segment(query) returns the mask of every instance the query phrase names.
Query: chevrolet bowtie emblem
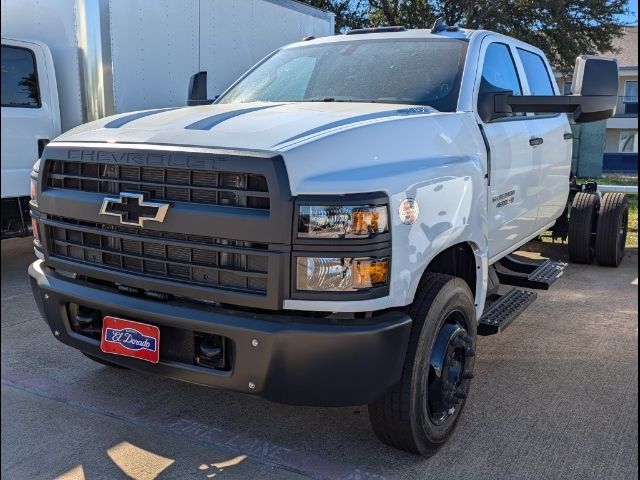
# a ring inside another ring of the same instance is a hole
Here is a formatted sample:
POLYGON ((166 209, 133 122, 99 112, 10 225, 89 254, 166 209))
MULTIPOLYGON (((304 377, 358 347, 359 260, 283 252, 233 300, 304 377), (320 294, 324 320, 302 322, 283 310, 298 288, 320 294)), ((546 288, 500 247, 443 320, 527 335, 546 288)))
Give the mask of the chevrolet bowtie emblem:
POLYGON ((163 222, 166 214, 170 205, 170 203, 145 201, 144 194, 139 192, 120 192, 118 196, 108 196, 103 199, 102 205, 100 211, 100 215, 109 215, 119 217, 120 223, 124 225, 143 227, 145 221, 163 222))

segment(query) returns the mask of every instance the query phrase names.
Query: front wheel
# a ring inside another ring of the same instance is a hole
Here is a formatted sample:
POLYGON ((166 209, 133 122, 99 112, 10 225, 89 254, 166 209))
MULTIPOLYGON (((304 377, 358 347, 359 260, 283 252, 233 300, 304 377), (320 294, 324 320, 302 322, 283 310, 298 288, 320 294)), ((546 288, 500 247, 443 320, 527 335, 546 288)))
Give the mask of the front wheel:
POLYGON ((431 456, 451 437, 464 407, 473 373, 476 337, 476 324, 474 300, 468 285, 461 279, 444 274, 427 273, 409 310, 413 325, 401 379, 397 385, 377 401, 369 405, 369 415, 375 433, 382 442, 399 449, 425 456, 431 456))

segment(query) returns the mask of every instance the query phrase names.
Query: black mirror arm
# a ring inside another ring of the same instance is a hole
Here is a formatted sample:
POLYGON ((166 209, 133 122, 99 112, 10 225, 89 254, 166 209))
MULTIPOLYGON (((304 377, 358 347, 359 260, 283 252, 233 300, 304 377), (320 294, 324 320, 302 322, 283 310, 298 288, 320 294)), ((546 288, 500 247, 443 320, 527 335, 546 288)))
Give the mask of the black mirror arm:
POLYGON ((508 94, 496 94, 494 98, 494 105, 496 113, 501 113, 508 114, 518 112, 547 113, 573 113, 586 120, 586 116, 592 112, 604 112, 610 112, 612 113, 617 101, 617 96, 599 95, 594 95, 586 96, 578 95, 556 96, 520 96, 508 94))
POLYGON ((581 103, 570 96, 520 96, 508 94, 497 94, 494 98, 496 112, 509 114, 518 112, 553 113, 563 112, 564 113, 573 113, 581 103))

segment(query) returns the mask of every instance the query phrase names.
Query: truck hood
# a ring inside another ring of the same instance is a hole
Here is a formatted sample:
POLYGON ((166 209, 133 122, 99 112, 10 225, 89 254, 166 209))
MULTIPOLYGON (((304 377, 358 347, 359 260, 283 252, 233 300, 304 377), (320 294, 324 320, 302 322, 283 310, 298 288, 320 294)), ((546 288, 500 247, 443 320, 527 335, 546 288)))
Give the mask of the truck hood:
POLYGON ((409 117, 432 115, 439 112, 429 107, 388 104, 317 102, 280 103, 256 102, 240 104, 225 104, 191 107, 166 108, 121 114, 109 117, 77 127, 58 137, 56 141, 166 144, 278 151, 283 151, 304 143, 342 131, 376 123, 400 120, 409 117))

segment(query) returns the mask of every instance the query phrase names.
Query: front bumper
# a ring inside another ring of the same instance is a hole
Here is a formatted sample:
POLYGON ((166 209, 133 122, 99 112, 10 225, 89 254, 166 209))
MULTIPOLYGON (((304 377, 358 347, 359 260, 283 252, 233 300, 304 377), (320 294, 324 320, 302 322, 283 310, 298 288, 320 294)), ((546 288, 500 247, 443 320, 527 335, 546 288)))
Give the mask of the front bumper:
POLYGON ((278 314, 254 314, 185 302, 162 302, 121 294, 111 290, 75 281, 59 275, 38 259, 29 268, 31 286, 40 312, 60 341, 89 354, 139 371, 161 375, 198 384, 253 394, 275 401, 298 405, 341 406, 367 404, 378 398, 400 379, 411 327, 411 318, 404 313, 393 311, 374 316, 372 321, 335 324, 330 321, 278 314), (67 311, 67 303, 75 303, 112 315, 164 326, 224 336, 233 343, 234 358, 231 371, 220 371, 161 358, 157 365, 135 359, 102 353, 98 340, 74 332, 71 328, 67 311))

